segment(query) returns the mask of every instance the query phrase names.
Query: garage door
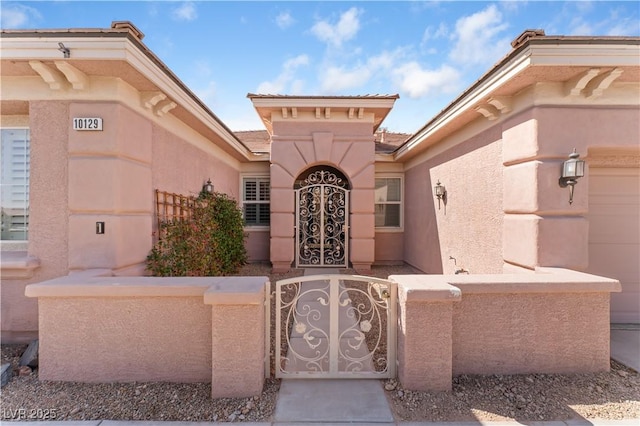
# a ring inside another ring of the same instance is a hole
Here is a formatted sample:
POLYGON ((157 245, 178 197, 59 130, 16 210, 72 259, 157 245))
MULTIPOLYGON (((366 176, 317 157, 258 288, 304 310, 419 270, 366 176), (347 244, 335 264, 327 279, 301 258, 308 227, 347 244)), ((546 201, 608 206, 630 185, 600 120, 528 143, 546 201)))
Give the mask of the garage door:
POLYGON ((640 168, 591 168, 589 174, 589 273, 618 279, 622 285, 622 293, 611 293, 611 323, 640 323, 640 168))

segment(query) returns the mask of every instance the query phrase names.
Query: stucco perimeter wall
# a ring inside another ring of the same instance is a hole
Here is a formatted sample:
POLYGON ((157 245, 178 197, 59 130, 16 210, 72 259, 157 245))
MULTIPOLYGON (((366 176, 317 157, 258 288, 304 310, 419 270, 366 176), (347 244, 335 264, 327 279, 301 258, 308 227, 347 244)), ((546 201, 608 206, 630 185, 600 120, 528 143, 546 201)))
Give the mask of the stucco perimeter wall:
POLYGON ((501 273, 503 268, 502 243, 503 214, 502 197, 502 131, 500 126, 493 127, 455 146, 439 148, 441 153, 434 153, 426 160, 417 159, 406 165, 405 180, 405 230, 412 230, 404 233, 404 255, 406 262, 430 274, 444 273, 453 274, 457 268, 463 268, 473 274, 501 273), (446 201, 441 202, 439 207, 433 188, 438 181, 447 189, 446 201), (450 257, 456 258, 455 263, 450 257))
POLYGON ((152 278, 146 277, 88 277, 85 273, 27 286, 26 296, 37 298, 39 305, 40 344, 39 349, 39 376, 41 380, 92 382, 168 381, 173 382, 212 382, 212 396, 217 397, 251 396, 261 393, 265 371, 265 292, 267 277, 152 278))
POLYGON ((399 319, 398 344, 399 378, 405 387, 416 390, 451 390, 451 376, 466 374, 574 373, 609 371, 609 293, 620 291, 620 283, 615 280, 563 269, 540 268, 531 274, 461 275, 414 275, 394 276, 388 277, 399 284, 399 319))

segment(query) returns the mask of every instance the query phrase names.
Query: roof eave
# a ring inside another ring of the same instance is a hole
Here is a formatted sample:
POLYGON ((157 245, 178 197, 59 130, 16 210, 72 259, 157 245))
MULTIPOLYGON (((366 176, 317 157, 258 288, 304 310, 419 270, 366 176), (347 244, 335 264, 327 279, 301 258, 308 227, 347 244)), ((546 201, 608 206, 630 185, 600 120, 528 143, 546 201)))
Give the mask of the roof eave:
POLYGON ((640 37, 573 37, 545 36, 527 40, 510 52, 479 79, 422 127, 394 152, 395 159, 399 160, 420 145, 423 149, 438 142, 425 142, 430 135, 446 126, 456 117, 472 108, 479 100, 488 96, 507 81, 532 66, 549 65, 559 66, 594 65, 600 60, 611 66, 638 65, 638 48, 640 44, 640 37), (601 55, 610 51, 613 45, 619 46, 618 55, 601 55), (612 61, 614 57, 620 59, 612 61), (599 58, 597 53, 601 54, 599 58))
POLYGON ((130 31, 126 29, 70 29, 66 30, 0 30, 0 38, 4 39, 1 46, 3 59, 32 59, 29 52, 18 46, 21 40, 41 39, 42 46, 36 48, 38 59, 49 60, 61 60, 61 54, 58 50, 59 38, 64 38, 64 42, 72 49, 72 58, 82 60, 94 60, 98 59, 127 61, 133 67, 155 84, 166 89, 170 97, 181 103, 183 107, 213 130, 244 159, 251 160, 253 156, 251 152, 217 116, 137 37, 130 31), (95 53, 84 54, 90 51, 85 44, 82 49, 75 49, 69 43, 69 39, 80 39, 105 38, 126 40, 127 44, 123 47, 125 51, 109 50, 107 55, 96 58, 95 53), (54 38, 58 39, 53 41, 49 40, 54 38))

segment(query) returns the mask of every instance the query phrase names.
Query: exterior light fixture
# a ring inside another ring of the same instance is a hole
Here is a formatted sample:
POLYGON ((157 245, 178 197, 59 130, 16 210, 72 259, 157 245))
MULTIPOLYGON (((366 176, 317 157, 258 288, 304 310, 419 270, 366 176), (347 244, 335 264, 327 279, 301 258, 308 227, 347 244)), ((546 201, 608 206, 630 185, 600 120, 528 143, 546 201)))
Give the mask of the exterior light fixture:
POLYGON ((70 57, 70 49, 64 46, 65 45, 61 42, 58 43, 59 48, 58 50, 62 52, 65 59, 70 57))
POLYGON ((202 189, 203 191, 209 194, 213 194, 214 190, 214 187, 210 179, 209 178, 205 184, 204 184, 202 189))
POLYGON ((560 187, 564 188, 568 186, 570 195, 569 200, 569 204, 572 204, 573 200, 574 188, 579 178, 584 177, 584 170, 585 160, 579 160, 579 155, 574 147, 573 152, 569 155, 569 159, 563 162, 561 175, 559 182, 560 187))
POLYGON ((441 201, 445 203, 446 206, 446 198, 447 192, 445 186, 441 185, 440 181, 438 180, 436 185, 434 188, 434 193, 436 197, 438 200, 438 205, 439 211, 441 206, 441 201))

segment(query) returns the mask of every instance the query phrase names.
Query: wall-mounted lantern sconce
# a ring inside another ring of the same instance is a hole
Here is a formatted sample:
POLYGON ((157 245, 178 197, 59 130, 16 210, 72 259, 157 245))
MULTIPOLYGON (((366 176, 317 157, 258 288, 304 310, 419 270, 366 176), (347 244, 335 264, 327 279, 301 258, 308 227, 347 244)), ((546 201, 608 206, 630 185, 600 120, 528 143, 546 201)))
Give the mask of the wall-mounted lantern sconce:
POLYGON ((214 190, 214 187, 210 179, 209 178, 205 184, 204 184, 202 188, 203 192, 205 192, 209 194, 213 194, 214 190))
POLYGON ((441 203, 441 201, 445 203, 446 206, 446 200, 447 192, 445 186, 441 185, 440 181, 438 180, 436 185, 434 188, 434 194, 438 200, 438 206, 440 211, 441 203))
POLYGON ((584 170, 585 160, 579 160, 579 155, 574 147, 573 152, 569 155, 569 159, 563 163, 561 175, 559 182, 560 187, 564 188, 568 186, 570 194, 569 200, 569 204, 572 204, 573 200, 574 188, 579 178, 584 177, 584 170))

